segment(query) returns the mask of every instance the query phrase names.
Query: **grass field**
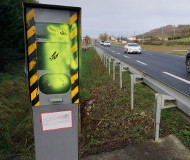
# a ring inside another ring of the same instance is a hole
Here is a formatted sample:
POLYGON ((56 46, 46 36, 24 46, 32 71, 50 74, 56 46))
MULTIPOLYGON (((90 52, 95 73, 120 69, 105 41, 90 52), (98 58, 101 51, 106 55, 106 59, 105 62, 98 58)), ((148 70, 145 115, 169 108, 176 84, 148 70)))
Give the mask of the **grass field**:
MULTIPOLYGON (((82 124, 82 128, 80 142, 80 156, 84 156, 96 153, 118 149, 130 143, 137 143, 144 140, 153 139, 153 118, 154 92, 145 85, 143 84, 139 84, 135 85, 135 93, 134 110, 130 111, 130 81, 129 74, 125 72, 123 74, 123 88, 119 90, 119 67, 116 68, 116 80, 113 84, 112 78, 101 62, 99 57, 94 50, 90 50, 82 54, 82 66, 81 70, 82 74, 80 78, 80 100, 82 124)), ((27 81, 27 79, 23 71, 24 62, 22 61, 15 65, 15 70, 11 73, 0 73, 0 154, 0 160, 34 160, 34 139, 32 123, 32 108, 29 99, 27 81)), ((175 134, 186 146, 190 148, 190 125, 173 109, 167 109, 162 112, 161 129, 161 138, 169 134, 175 134)))
MULTIPOLYGON (((177 45, 173 46, 161 45, 162 46, 154 45, 143 45, 143 47, 140 43, 139 45, 143 48, 141 49, 145 50, 159 52, 172 54, 185 56, 187 53, 186 54, 188 47, 189 46, 183 45, 177 45), (184 51, 174 51, 176 50, 186 50, 184 51)), ((114 43, 111 45, 116 45, 124 47, 125 44, 119 43, 114 43)))
POLYGON ((186 37, 186 38, 177 39, 173 40, 169 40, 171 41, 175 41, 186 42, 190 42, 190 37, 186 37))

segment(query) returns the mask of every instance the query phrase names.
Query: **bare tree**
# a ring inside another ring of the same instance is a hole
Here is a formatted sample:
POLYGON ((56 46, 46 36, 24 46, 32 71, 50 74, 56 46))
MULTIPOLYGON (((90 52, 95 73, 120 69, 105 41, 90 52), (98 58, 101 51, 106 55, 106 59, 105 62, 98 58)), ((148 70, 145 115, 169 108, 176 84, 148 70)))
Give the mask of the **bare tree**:
POLYGON ((107 33, 104 33, 99 35, 99 39, 102 40, 106 41, 108 38, 109 37, 107 33))
POLYGON ((91 39, 87 34, 84 38, 83 36, 83 44, 85 45, 89 45, 91 41, 91 39))

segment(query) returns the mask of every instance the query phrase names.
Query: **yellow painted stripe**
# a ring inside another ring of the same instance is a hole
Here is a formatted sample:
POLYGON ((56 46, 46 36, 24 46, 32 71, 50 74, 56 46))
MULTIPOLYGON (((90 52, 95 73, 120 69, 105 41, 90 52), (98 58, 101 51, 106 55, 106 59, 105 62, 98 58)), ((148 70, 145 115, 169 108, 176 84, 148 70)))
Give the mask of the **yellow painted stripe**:
POLYGON ((78 63, 78 56, 75 60, 76 63, 78 63))
POLYGON ((38 73, 34 74, 30 79, 30 86, 32 86, 38 79, 38 73))
POLYGON ((39 101, 34 105, 36 106, 40 106, 40 102, 39 101))
POLYGON ((31 60, 33 61, 29 62, 29 71, 31 71, 34 67, 36 64, 36 60, 31 60))
POLYGON ((77 42, 73 45, 72 50, 73 54, 78 48, 78 43, 77 42))
POLYGON ((28 47, 28 55, 30 55, 36 48, 36 41, 28 47))
POLYGON ((77 85, 74 89, 73 91, 72 89, 71 95, 72 99, 79 91, 79 89, 77 85))
POLYGON ((26 23, 28 23, 31 19, 35 17, 35 13, 34 9, 31 9, 26 15, 26 23))
POLYGON ((77 27, 71 32, 70 36, 71 40, 75 37, 77 36, 77 27))
POLYGON ((31 102, 39 93, 39 89, 37 87, 31 94, 31 102))
POLYGON ((35 26, 32 26, 27 32, 27 39, 29 39, 36 31, 36 30, 35 26))
POLYGON ((79 99, 78 99, 73 103, 79 103, 79 99))
POLYGON ((72 62, 70 66, 72 70, 73 69, 77 67, 76 66, 78 65, 78 58, 76 58, 75 61, 72 62))
POLYGON ((71 77, 71 83, 72 85, 75 81, 76 80, 78 79, 78 72, 72 76, 71 77))
POLYGON ((70 19, 70 25, 72 25, 77 19, 77 12, 71 16, 70 19))

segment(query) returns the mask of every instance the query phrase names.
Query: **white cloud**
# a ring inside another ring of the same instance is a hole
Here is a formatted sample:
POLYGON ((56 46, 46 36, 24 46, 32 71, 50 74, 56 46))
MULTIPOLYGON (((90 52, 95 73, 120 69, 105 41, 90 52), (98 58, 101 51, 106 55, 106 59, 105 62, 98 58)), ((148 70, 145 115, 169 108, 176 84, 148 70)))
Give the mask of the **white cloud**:
POLYGON ((190 15, 189 10, 190 1, 188 0, 128 0, 119 0, 115 1, 107 0, 51 0, 40 0, 41 3, 56 4, 70 6, 78 6, 82 7, 82 31, 83 35, 88 35, 93 37, 97 37, 101 33, 106 32, 109 34, 114 34, 117 36, 122 34, 129 35, 133 35, 135 31, 138 35, 139 34, 161 26, 171 24, 189 24, 190 15))

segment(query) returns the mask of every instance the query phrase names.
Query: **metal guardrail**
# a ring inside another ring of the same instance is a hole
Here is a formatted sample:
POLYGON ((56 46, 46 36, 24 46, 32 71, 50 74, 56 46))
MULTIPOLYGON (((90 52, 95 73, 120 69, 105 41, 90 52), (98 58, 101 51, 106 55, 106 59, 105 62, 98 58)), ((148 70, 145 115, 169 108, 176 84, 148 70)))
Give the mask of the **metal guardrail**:
MULTIPOLYGON (((190 116, 190 97, 186 95, 181 93, 177 90, 155 78, 140 70, 129 64, 128 64, 125 62, 104 52, 100 48, 96 47, 95 48, 96 50, 99 55, 100 55, 101 59, 106 57, 107 59, 109 58, 115 62, 121 63, 120 64, 121 66, 131 73, 139 76, 142 77, 143 82, 158 93, 171 96, 172 97, 176 99, 176 103, 177 107, 181 110, 186 114, 189 116, 190 116)), ((107 62, 103 62, 106 63, 107 65, 107 62)))
POLYGON ((93 48, 93 46, 82 46, 82 52, 84 52, 88 50, 93 48))
POLYGON ((160 124, 161 110, 166 108, 170 108, 177 107, 185 113, 186 115, 190 116, 190 97, 181 93, 175 89, 168 85, 149 75, 133 66, 126 63, 117 58, 110 55, 104 52, 99 48, 95 47, 95 48, 101 59, 106 67, 107 68, 109 68, 109 75, 110 73, 110 62, 113 61, 113 82, 115 79, 115 66, 119 64, 120 70, 120 76, 119 74, 120 80, 120 88, 122 88, 122 72, 127 71, 131 73, 130 75, 131 79, 131 110, 133 110, 134 104, 134 95, 133 97, 134 91, 134 84, 143 82, 151 88, 156 91, 155 96, 154 117, 154 131, 155 141, 159 141, 159 134, 160 124), (166 105, 165 101, 166 102, 168 103, 166 105))

